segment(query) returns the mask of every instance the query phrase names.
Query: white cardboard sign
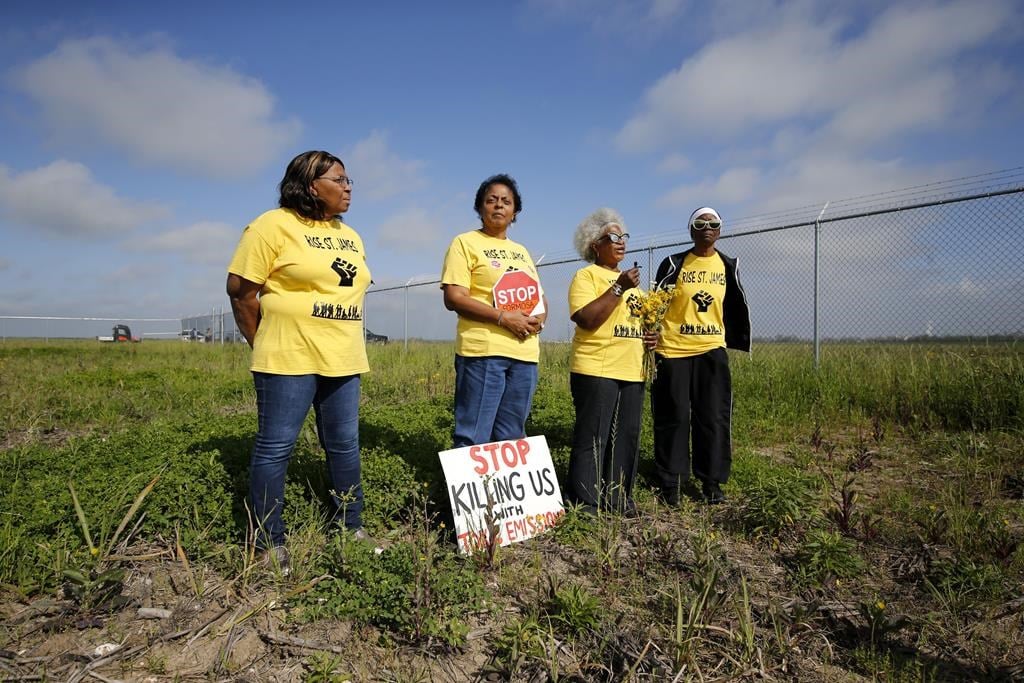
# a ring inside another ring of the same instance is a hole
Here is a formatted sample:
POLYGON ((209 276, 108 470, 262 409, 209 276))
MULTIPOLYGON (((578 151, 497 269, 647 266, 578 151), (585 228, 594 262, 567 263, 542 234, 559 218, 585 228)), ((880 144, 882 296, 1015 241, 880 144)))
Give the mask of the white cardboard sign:
POLYGON ((445 476, 461 553, 468 553, 486 547, 493 530, 501 546, 533 537, 554 526, 564 513, 560 490, 545 437, 536 436, 522 439, 496 442, 443 451, 439 455, 445 476))

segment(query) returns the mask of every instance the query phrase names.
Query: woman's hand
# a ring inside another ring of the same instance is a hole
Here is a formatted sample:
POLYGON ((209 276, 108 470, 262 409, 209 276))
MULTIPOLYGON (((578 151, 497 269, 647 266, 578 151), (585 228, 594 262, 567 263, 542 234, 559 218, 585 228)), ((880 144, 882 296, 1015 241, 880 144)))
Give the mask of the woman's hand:
POLYGON ((655 349, 660 339, 660 333, 656 331, 651 332, 643 332, 643 344, 646 349, 655 349))
POLYGON ((539 317, 526 315, 520 311, 507 311, 502 314, 500 325, 517 337, 525 339, 532 334, 539 334, 542 322, 539 317))
POLYGON ((625 291, 640 285, 640 269, 635 266, 628 270, 621 272, 616 281, 619 286, 625 291))

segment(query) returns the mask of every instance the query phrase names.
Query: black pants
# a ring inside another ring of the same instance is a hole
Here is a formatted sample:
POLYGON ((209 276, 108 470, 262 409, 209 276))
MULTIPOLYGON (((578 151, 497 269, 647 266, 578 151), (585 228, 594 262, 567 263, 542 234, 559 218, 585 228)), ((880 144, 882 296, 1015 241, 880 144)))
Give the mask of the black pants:
POLYGON ((683 358, 657 357, 657 374, 651 389, 656 468, 662 487, 673 488, 689 478, 691 459, 690 440, 692 431, 693 457, 693 475, 701 481, 720 484, 728 481, 731 465, 731 431, 732 387, 726 348, 718 348, 700 355, 683 358))
POLYGON ((636 473, 643 397, 643 383, 623 381, 574 373, 570 373, 570 387, 576 414, 573 443, 569 466, 568 498, 571 502, 612 511, 622 511, 632 507, 632 491, 636 473))

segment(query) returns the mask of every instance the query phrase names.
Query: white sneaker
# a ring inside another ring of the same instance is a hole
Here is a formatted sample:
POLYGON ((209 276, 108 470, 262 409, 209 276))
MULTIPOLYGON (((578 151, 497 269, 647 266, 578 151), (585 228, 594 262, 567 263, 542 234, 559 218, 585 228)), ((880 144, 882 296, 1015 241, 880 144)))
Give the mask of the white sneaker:
POLYGON ((350 533, 357 540, 368 543, 373 545, 375 554, 379 555, 384 552, 384 548, 377 540, 372 537, 362 527, 350 533))
POLYGON ((259 554, 257 560, 260 564, 280 571, 283 576, 288 576, 290 573, 290 554, 285 546, 274 546, 273 548, 264 550, 259 554))

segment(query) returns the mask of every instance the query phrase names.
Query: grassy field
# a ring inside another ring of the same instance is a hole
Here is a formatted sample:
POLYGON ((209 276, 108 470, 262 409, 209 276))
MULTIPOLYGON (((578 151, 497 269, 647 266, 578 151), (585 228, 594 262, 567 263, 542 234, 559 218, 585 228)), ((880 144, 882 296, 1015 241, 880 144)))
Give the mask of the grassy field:
MULTIPOLYGON (((516 546, 467 558, 457 555, 437 453, 450 445, 453 374, 450 344, 373 345, 363 387, 361 430, 367 528, 391 544, 380 557, 364 544, 324 532, 325 473, 311 420, 303 430, 289 472, 287 509, 293 570, 288 576, 254 562, 246 504, 247 463, 256 421, 247 347, 155 342, 132 344, 7 341, 0 350, 0 680, 259 680, 305 681, 620 680, 996 681, 1024 679, 1024 350, 1018 345, 843 345, 826 347, 817 374, 806 345, 761 345, 752 356, 733 356, 735 463, 725 505, 710 508, 688 498, 676 509, 660 504, 649 488, 651 437, 649 415, 643 429, 638 519, 580 517, 571 510, 553 533, 516 546), (119 648, 105 656, 93 651, 106 642, 119 648)), ((561 477, 566 465, 574 415, 568 392, 568 345, 547 344, 528 433, 546 435, 561 477)))

